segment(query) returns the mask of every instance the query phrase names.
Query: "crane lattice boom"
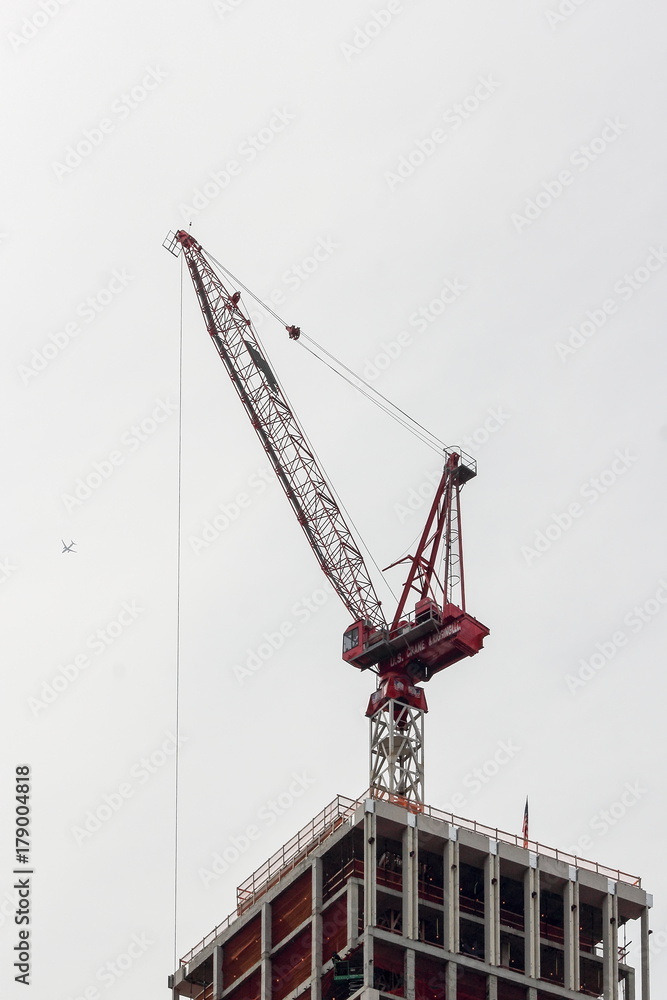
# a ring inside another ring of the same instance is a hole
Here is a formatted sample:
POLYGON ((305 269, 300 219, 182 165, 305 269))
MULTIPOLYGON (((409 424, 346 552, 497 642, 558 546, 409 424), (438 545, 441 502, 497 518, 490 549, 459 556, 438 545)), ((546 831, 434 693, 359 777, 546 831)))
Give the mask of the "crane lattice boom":
POLYGON ((361 619, 378 628, 387 627, 381 607, 362 555, 300 426, 273 373, 250 321, 239 306, 240 293, 228 290, 205 256, 201 246, 186 232, 181 230, 174 235, 169 248, 182 247, 210 336, 222 360, 289 501, 322 569, 354 619, 361 619))

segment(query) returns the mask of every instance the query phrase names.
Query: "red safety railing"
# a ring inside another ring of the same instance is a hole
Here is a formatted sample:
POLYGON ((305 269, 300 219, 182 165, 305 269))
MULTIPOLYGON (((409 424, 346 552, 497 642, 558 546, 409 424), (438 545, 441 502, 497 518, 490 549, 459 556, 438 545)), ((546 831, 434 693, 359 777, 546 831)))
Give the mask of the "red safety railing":
POLYGON ((280 849, 246 879, 237 889, 237 907, 239 914, 243 912, 283 877, 285 873, 296 866, 337 829, 354 813, 361 801, 338 796, 330 803, 280 849))
POLYGON ((365 800, 371 798, 396 804, 417 814, 421 813, 454 826, 479 833, 489 838, 534 852, 630 885, 641 886, 641 879, 637 876, 623 872, 531 840, 524 842, 523 834, 513 834, 427 805, 411 802, 378 788, 371 788, 356 800, 339 795, 237 888, 237 908, 230 914, 180 960, 181 965, 187 964, 195 955, 209 944, 262 895, 279 882, 284 875, 295 867, 355 813, 365 800))
POLYGON ((343 796, 338 796, 330 803, 262 865, 251 874, 237 889, 237 908, 230 914, 184 956, 180 960, 181 965, 187 964, 195 955, 209 944, 260 897, 306 857, 349 818, 364 799, 353 800, 343 796))

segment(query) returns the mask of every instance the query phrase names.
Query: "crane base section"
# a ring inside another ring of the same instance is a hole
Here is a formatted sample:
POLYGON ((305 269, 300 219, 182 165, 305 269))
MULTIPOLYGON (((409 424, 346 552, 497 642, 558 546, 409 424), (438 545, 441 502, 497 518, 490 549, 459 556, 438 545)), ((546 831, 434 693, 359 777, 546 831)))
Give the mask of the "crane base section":
POLYGON ((453 604, 447 604, 442 610, 432 601, 423 601, 418 603, 414 620, 401 622, 393 630, 379 630, 362 621, 357 622, 346 631, 343 638, 343 659, 361 669, 373 668, 382 676, 389 673, 405 673, 418 682, 427 681, 436 673, 466 657, 477 654, 490 630, 476 619, 453 604))

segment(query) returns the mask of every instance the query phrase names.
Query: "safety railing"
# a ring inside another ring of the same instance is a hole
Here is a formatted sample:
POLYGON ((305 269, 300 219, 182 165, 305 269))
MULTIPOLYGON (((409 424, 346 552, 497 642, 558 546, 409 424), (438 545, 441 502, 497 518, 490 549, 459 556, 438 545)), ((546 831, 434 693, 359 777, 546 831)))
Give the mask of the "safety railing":
POLYGON ((261 896, 276 884, 353 815, 357 808, 368 798, 395 803, 415 813, 420 813, 457 827, 481 834, 491 839, 516 846, 630 885, 641 886, 639 877, 545 845, 537 841, 525 840, 522 834, 514 834, 420 803, 408 802, 401 797, 392 795, 374 786, 357 799, 338 796, 240 885, 237 890, 237 908, 220 923, 182 958, 180 964, 185 966, 200 951, 210 943, 261 896))
MULTIPOLYGON (((640 877, 627 873, 543 844, 537 841, 525 840, 522 834, 514 834, 488 826, 475 820, 470 820, 428 805, 410 803, 410 811, 419 812, 452 825, 479 833, 493 839, 529 850, 579 868, 595 872, 614 880, 637 886, 641 885, 640 877)), ((374 788, 369 791, 368 797, 391 801, 398 798, 390 795, 383 789, 374 788)))
POLYGON ((338 796, 237 888, 237 906, 239 914, 243 912, 283 877, 285 873, 295 867, 352 815, 361 801, 338 796))
POLYGON ((355 800, 342 796, 338 796, 330 803, 262 865, 251 874, 237 889, 237 908, 230 914, 185 955, 180 960, 181 966, 188 964, 194 956, 208 945, 260 897, 306 857, 352 815, 363 799, 355 800))

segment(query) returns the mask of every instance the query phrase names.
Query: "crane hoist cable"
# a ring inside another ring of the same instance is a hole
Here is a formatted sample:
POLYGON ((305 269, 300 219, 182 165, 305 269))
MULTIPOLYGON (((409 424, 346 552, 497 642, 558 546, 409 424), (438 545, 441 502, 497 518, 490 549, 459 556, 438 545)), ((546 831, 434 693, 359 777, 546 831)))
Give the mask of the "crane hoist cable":
POLYGON ((183 309, 184 261, 182 257, 180 269, 180 311, 179 334, 179 378, 178 431, 177 528, 176 578, 176 651, 175 674, 175 724, 176 742, 174 768, 174 873, 173 895, 174 915, 174 967, 177 967, 178 957, 177 945, 179 834, 179 817, 180 739, 180 666, 181 644, 180 616, 181 598, 181 550, 182 528, 182 485, 183 417, 182 394, 183 374, 183 309))
MULTIPOLYGON (((358 391, 366 398, 429 447, 441 455, 445 449, 445 444, 426 428, 357 374, 325 348, 302 331, 298 343, 314 357, 358 391), (302 341, 308 341, 315 349, 310 348, 302 341), (324 356, 328 357, 333 364, 326 361, 324 356)), ((208 252, 204 251, 206 257, 218 268, 240 287, 283 326, 287 328, 288 324, 266 303, 253 292, 208 252)))
MULTIPOLYGON (((356 534, 357 541, 376 570, 394 599, 398 600, 397 595, 387 578, 382 568, 376 560, 364 537, 330 478, 326 473, 318 452, 304 428, 301 426, 301 431, 308 446, 316 460, 332 494, 356 534)), ((291 400, 281 380, 274 370, 267 368, 263 367, 264 373, 268 380, 279 388, 290 408, 294 410, 291 400)), ((253 329, 254 335, 263 352, 265 352, 263 343, 256 329, 253 329)), ((249 342, 245 343, 252 355, 252 348, 249 342)), ((263 363, 265 359, 258 357, 254 361, 263 363)), ((226 269, 216 262, 217 266, 226 273, 226 269)), ((204 252, 205 256, 213 260, 210 254, 204 252)))

